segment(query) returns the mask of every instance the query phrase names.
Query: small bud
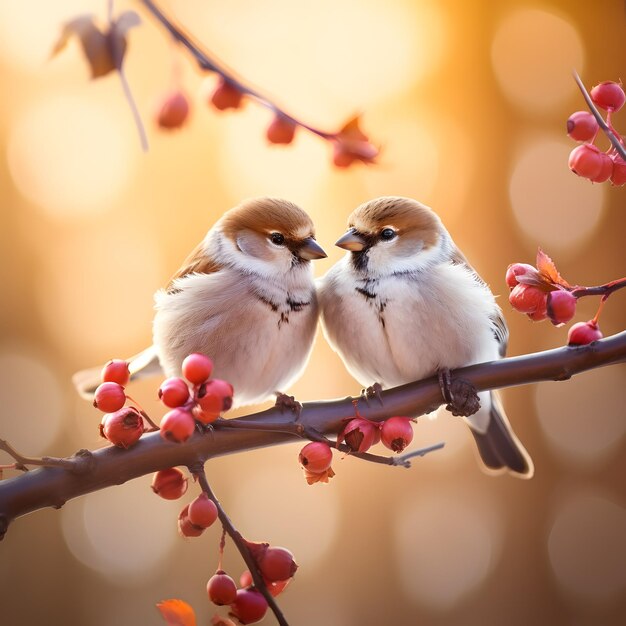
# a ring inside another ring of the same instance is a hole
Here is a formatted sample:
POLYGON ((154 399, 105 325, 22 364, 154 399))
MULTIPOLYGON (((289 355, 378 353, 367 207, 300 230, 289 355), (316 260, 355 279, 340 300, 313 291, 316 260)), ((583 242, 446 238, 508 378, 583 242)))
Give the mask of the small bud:
POLYGON ((563 290, 557 290, 549 293, 547 297, 547 303, 546 310, 548 316, 554 325, 559 326, 570 321, 574 316, 576 309, 577 299, 569 291, 563 290))
POLYGON ((177 443, 183 443, 192 435, 195 429, 195 421, 190 412, 182 408, 174 408, 163 416, 160 425, 160 434, 163 439, 177 443))
POLYGON ((537 274, 536 268, 528 264, 522 263, 515 263, 508 266, 505 278, 507 284, 510 288, 514 288, 519 282, 518 277, 530 274, 537 274))
POLYGON ((103 382, 112 382, 117 383, 122 386, 126 386, 130 379, 130 373, 128 364, 125 360, 117 359, 112 359, 104 367, 101 374, 101 378, 103 382))
POLYGON ((126 395, 123 387, 115 382, 104 382, 99 385, 95 391, 93 403, 94 407, 106 413, 112 413, 122 408, 126 401, 126 395))
POLYGON ((168 468, 170 469, 160 470, 154 474, 151 487, 154 492, 161 497, 168 500, 174 500, 182 497, 186 491, 188 486, 188 482, 181 470, 177 468, 168 468))
POLYGON ((189 115, 190 107, 187 96, 181 90, 175 90, 165 95, 157 108, 156 120, 159 127, 168 130, 178 129, 184 125, 189 115))
POLYGON ((599 107, 608 111, 618 111, 623 105, 626 100, 626 96, 620 84, 612 81, 605 81, 591 88, 590 95, 594 103, 599 107))
POLYGON ((603 336, 596 322, 589 320, 591 321, 577 323, 570 327, 568 334, 568 345, 586 345, 602 338, 603 336))
POLYGON ((158 397, 165 405, 171 408, 182 407, 189 399, 189 388, 183 379, 176 377, 171 377, 162 382, 158 391, 158 397))
POLYGON ((413 438, 413 431, 410 417, 391 417, 383 422, 381 429, 381 438, 383 445, 397 453, 403 451, 411 442, 413 438))
POLYGON ((260 621, 266 614, 268 607, 267 602, 261 593, 254 589, 238 589, 235 600, 231 605, 230 615, 236 618, 243 624, 251 624, 260 621))
POLYGON ((104 415, 100 425, 100 435, 105 438, 115 445, 122 448, 126 448, 130 447, 136 443, 144 432, 143 418, 139 412, 135 407, 125 407, 115 412, 104 415))
POLYGON ((181 368, 183 376, 191 383, 198 385, 206 381, 211 375, 213 368, 213 364, 210 358, 201 353, 192 353, 183 360, 181 368))
POLYGON ((235 601, 237 593, 237 587, 233 579, 222 570, 218 570, 209 580, 207 584, 207 594, 210 600, 215 604, 219 606, 227 605, 231 604, 235 601))
POLYGON ((322 442, 311 442, 303 447, 299 455, 299 461, 301 465, 309 471, 314 473, 326 471, 330 466, 332 462, 332 451, 329 445, 322 442))

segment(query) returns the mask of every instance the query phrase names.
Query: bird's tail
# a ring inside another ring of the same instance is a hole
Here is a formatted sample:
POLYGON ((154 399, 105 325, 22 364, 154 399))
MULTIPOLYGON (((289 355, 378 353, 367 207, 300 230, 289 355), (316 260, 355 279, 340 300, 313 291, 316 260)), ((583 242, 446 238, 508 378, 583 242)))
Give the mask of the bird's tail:
POLYGON ((480 456, 487 470, 492 472, 499 473, 507 472, 519 478, 529 479, 533 476, 534 466, 531 458, 512 430, 497 393, 492 390, 485 398, 481 398, 482 407, 477 415, 478 420, 474 420, 472 416, 467 420, 477 445, 480 456))
MULTIPOLYGON (((128 359, 131 380, 158 375, 162 373, 162 371, 156 351, 153 345, 134 356, 128 359)), ((73 375, 72 380, 80 396, 88 400, 92 400, 96 389, 101 382, 101 376, 103 365, 79 371, 73 375)))

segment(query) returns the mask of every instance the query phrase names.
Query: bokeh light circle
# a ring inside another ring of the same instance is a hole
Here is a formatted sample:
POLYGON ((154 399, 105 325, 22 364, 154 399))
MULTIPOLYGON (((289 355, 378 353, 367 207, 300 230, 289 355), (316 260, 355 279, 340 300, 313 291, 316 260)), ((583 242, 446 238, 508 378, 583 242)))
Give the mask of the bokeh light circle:
POLYGON ((75 218, 107 210, 132 176, 135 162, 136 147, 129 144, 136 139, 128 132, 126 117, 122 118, 123 107, 111 107, 97 99, 94 92, 88 98, 59 93, 31 103, 20 113, 11 130, 7 151, 10 172, 19 192, 54 218, 75 218))
POLYGON ((52 368, 52 364, 32 355, 27 347, 19 346, 19 351, 6 349, 0 351, 0 396, 2 403, 0 423, 0 437, 7 440, 15 448, 29 456, 36 456, 45 453, 59 432, 62 424, 65 408, 62 390, 52 368))
POLYGON ((579 464, 591 464, 607 462, 612 452, 620 450, 626 431, 626 424, 624 420, 624 407, 626 407, 626 365, 616 365, 609 368, 604 368, 584 373, 572 380, 558 383, 545 383, 538 386, 535 395, 538 418, 544 434, 554 451, 567 461, 579 464), (606 401, 598 402, 604 397, 606 401))
POLYGON ((576 596, 577 600, 590 602, 609 601, 621 597, 626 591, 626 540, 626 509, 610 499, 594 494, 581 492, 568 498, 557 511, 548 538, 548 550, 549 560, 558 584, 566 591, 576 596))
POLYGON ((284 446, 272 449, 272 466, 255 464, 254 470, 246 473, 245 478, 237 483, 237 488, 231 496, 228 506, 229 513, 243 533, 252 533, 273 545, 285 546, 293 552, 300 567, 310 572, 318 562, 326 557, 338 530, 340 501, 338 490, 332 489, 332 485, 318 485, 316 489, 310 488, 297 467, 299 447, 284 446), (294 471, 284 471, 288 467, 294 467, 294 471))
POLYGON ((152 578, 159 575, 159 571, 180 539, 177 532, 177 519, 181 504, 177 501, 167 501, 155 495, 150 488, 151 476, 145 476, 120 486, 95 492, 82 499, 70 502, 62 510, 62 529, 65 540, 74 557, 87 566, 97 571, 115 584, 144 584, 152 578))
POLYGON ((472 500, 439 493, 421 493, 419 498, 404 500, 394 512, 394 556, 399 578, 406 594, 416 602, 435 610, 444 611, 451 609, 477 589, 486 579, 498 557, 502 538, 502 525, 497 513, 490 501, 473 492, 472 500))
POLYGON ((603 185, 596 185, 573 174, 568 167, 568 155, 572 148, 571 142, 555 139, 537 139, 520 151, 515 161, 509 184, 509 194, 512 208, 519 227, 535 245, 539 245, 553 254, 573 251, 593 234, 601 218, 604 204, 605 189, 603 185))
POLYGON ((548 110, 558 105, 577 89, 572 77, 572 68, 581 72, 584 58, 582 41, 576 29, 569 21, 550 12, 534 8, 519 8, 505 17, 499 25, 493 39, 491 55, 494 72, 503 91, 513 104, 536 111, 548 110))

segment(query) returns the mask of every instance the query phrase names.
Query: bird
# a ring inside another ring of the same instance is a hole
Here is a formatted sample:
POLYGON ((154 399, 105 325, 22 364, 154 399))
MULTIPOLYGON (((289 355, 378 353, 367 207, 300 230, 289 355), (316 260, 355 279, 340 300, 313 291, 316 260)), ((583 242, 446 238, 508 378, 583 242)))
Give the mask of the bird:
MULTIPOLYGON (((279 391, 284 391, 300 376, 310 355, 317 329, 319 310, 311 262, 328 256, 315 239, 314 223, 306 212, 291 201, 268 197, 247 199, 225 213, 191 252, 165 287, 156 293, 152 345, 129 360, 130 379, 162 373, 168 377, 181 376, 181 363, 187 355, 198 352, 209 356, 213 362, 213 376, 229 381, 234 389, 233 407, 263 402, 279 391)), ((74 383, 81 395, 89 399, 100 382, 101 368, 91 368, 75 374, 74 383)))
MULTIPOLYGON (((385 388, 394 387, 467 365, 504 358, 507 348, 508 330, 503 314, 487 284, 482 280, 453 241, 438 215, 432 209, 412 198, 385 195, 362 204, 349 215, 347 232, 334 244, 348 252, 317 282, 321 325, 327 341, 340 356, 351 375, 365 387, 375 383, 385 388)), ((465 418, 475 439, 486 472, 530 478, 534 471, 532 460, 512 429, 497 392, 479 392, 480 408, 476 413, 465 418)))

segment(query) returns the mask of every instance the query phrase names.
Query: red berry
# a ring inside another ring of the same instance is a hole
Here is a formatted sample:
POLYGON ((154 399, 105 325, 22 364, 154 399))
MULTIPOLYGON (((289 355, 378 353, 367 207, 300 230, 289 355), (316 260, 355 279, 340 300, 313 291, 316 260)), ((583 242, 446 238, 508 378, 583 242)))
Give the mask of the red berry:
POLYGON ((597 324, 592 320, 585 322, 579 322, 570 327, 568 334, 568 345, 586 345, 602 338, 603 336, 597 324))
POLYGON ((515 287, 519 283, 517 276, 522 276, 528 274, 537 274, 536 268, 528 264, 522 263, 515 263, 508 266, 505 278, 507 285, 511 288, 515 287))
POLYGON ((356 418, 349 421, 343 432, 343 437, 346 443, 353 451, 360 452, 365 452, 374 444, 378 434, 378 425, 373 423, 368 420, 361 418, 356 418))
POLYGON ((115 445, 122 448, 127 448, 135 444, 144 432, 143 418, 139 412, 135 407, 125 407, 115 412, 104 415, 100 425, 100 435, 105 438, 115 445))
POLYGON ((188 483, 187 479, 182 471, 177 468, 168 468, 170 469, 160 470, 154 474, 151 487, 154 492, 161 497, 168 500, 174 500, 180 498, 187 491, 188 483))
POLYGON ((612 81, 605 81, 591 88, 590 95, 594 103, 599 107, 608 111, 616 111, 620 109, 626 100, 626 96, 620 84, 612 81))
POLYGON ((241 107, 243 96, 244 94, 231 82, 222 77, 211 97, 211 102, 216 109, 221 110, 225 110, 230 108, 237 109, 241 107))
POLYGON ((130 379, 130 373, 128 364, 125 360, 117 359, 112 359, 104 367, 101 374, 101 378, 103 382, 115 382, 122 386, 127 385, 130 379))
POLYGON ((170 130, 182 127, 185 123, 189 115, 190 107, 187 96, 181 90, 175 90, 165 95, 157 107, 156 121, 160 128, 170 130))
POLYGON ((589 144, 582 144, 573 149, 570 154, 568 163, 571 170, 577 175, 591 180, 600 174, 603 166, 603 161, 600 150, 596 146, 589 144))
POLYGON ((594 116, 588 111, 577 111, 570 116, 567 121, 567 134, 573 139, 577 141, 589 141, 594 138, 599 128, 598 124, 594 116))
POLYGON ((215 522, 218 516, 218 509, 214 502, 208 498, 207 494, 202 493, 189 504, 188 515, 189 519, 193 524, 202 528, 207 528, 215 522))
POLYGON ((290 144, 293 140, 296 129, 296 125, 292 120, 281 114, 277 113, 267 130, 266 135, 270 143, 279 144, 290 144))
POLYGON ((278 581, 267 584, 268 590, 273 597, 278 596, 288 586, 292 579, 290 578, 282 581, 278 581))
POLYGON ((240 586, 243 588, 247 587, 253 584, 253 580, 250 572, 247 568, 240 576, 239 583, 240 581, 240 586))
POLYGON ((608 154, 601 152, 600 157, 601 168, 597 175, 590 178, 591 182, 601 183, 607 181, 611 177, 613 170, 613 162, 608 154))
POLYGON ((212 379, 200 385, 196 395, 197 406, 194 412, 195 418, 205 424, 210 423, 214 421, 224 412, 232 408, 234 388, 228 382, 218 379, 212 379))
POLYGON ((355 155, 340 142, 335 142, 333 145, 333 162, 336 167, 341 168, 346 168, 352 165, 357 159, 355 155))
POLYGON ((391 417, 383 422, 381 429, 381 438, 383 445, 395 452, 401 452, 410 444, 413 438, 413 431, 410 418, 404 417, 391 417))
POLYGON ((529 318, 533 321, 542 321, 546 319, 548 317, 546 308, 540 308, 542 309, 538 309, 532 313, 527 314, 529 318))
POLYGON ((181 408, 174 408, 163 416, 160 425, 160 434, 163 439, 177 443, 185 442, 193 433, 195 429, 195 420, 188 410, 181 408))
POLYGON ((219 606, 227 605, 231 604, 235 601, 237 593, 237 587, 234 580, 222 570, 218 570, 209 580, 207 584, 207 593, 210 600, 215 604, 219 606))
POLYGON ((106 413, 112 413, 122 408, 126 401, 126 395, 122 386, 115 382, 104 382, 99 385, 95 391, 93 403, 94 407, 106 413))
POLYGON ((193 524, 190 520, 188 516, 189 505, 186 505, 179 514, 178 521, 178 529, 180 534, 184 537, 197 537, 201 535, 204 531, 204 529, 200 527, 193 524))
POLYGON ((624 185, 626 182, 626 163, 620 155, 614 152, 610 157, 613 163, 613 167, 612 172, 610 179, 613 185, 618 186, 624 185))
POLYGON ((211 375, 213 368, 213 364, 210 358, 200 353, 192 353, 183 360, 181 369, 184 377, 190 382, 198 385, 206 381, 211 375))
POLYGON ((559 289, 548 294, 546 311, 553 324, 559 326, 571 320, 575 314, 577 301, 576 297, 572 295, 569 291, 559 289))
POLYGON ((176 377, 165 379, 161 385, 158 392, 158 396, 163 403, 170 408, 174 408, 182 406, 189 400, 189 388, 183 379, 176 377))
POLYGON ((303 447, 299 455, 299 461, 304 468, 311 472, 316 473, 325 471, 330 467, 332 460, 332 451, 329 445, 322 442, 311 442, 303 447))
POLYGON ((251 624, 260 621, 264 616, 267 610, 268 606, 267 602, 261 593, 254 589, 238 589, 235 600, 231 605, 231 610, 229 615, 233 616, 239 620, 242 624, 251 624))
POLYGON ((509 300, 511 304, 517 311, 525 313, 534 313, 538 311, 545 311, 546 303, 546 293, 536 287, 520 283, 512 289, 509 296, 509 300))
POLYGON ((259 569, 264 578, 268 582, 274 582, 286 580, 294 576, 298 567, 291 552, 285 548, 279 547, 269 547, 264 552, 258 562, 259 569))

